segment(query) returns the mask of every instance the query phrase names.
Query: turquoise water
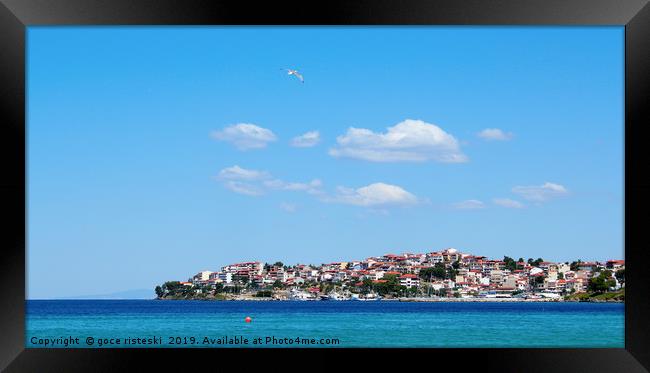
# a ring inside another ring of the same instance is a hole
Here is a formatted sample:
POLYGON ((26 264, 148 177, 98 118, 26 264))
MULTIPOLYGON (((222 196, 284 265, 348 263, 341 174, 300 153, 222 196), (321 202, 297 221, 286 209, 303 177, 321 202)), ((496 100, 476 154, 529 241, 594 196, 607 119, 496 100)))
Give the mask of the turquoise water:
POLYGON ((180 301, 130 300, 27 300, 26 347, 64 347, 66 337, 69 342, 68 347, 361 347, 568 347, 595 347, 624 348, 624 304, 600 303, 454 303, 354 302, 316 301, 312 302, 180 301), (127 338, 145 338, 143 343, 128 344, 127 338), (246 316, 252 317, 252 322, 245 323, 246 316), (90 336, 92 344, 85 342, 90 336))

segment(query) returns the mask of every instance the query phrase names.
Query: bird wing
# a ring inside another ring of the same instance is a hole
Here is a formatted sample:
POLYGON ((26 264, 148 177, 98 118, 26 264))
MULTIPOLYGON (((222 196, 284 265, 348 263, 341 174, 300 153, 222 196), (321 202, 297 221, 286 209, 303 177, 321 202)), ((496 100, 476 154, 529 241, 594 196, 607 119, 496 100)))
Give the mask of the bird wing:
POLYGON ((302 75, 296 71, 295 70, 294 75, 300 79, 300 81, 304 83, 304 79, 302 75))

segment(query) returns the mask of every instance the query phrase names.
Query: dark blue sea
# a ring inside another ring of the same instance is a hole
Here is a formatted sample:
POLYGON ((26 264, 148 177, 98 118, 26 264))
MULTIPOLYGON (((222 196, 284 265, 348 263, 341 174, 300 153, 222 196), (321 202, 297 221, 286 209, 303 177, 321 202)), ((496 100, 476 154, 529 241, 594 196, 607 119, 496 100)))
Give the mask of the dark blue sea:
POLYGON ((26 347, 96 348, 161 347, 201 348, 226 347, 471 347, 576 348, 583 347, 624 348, 624 305, 620 303, 502 303, 450 302, 418 303, 387 301, 363 302, 312 301, 182 301, 132 300, 28 300, 26 304, 26 347), (251 322, 244 322, 250 316, 251 322))

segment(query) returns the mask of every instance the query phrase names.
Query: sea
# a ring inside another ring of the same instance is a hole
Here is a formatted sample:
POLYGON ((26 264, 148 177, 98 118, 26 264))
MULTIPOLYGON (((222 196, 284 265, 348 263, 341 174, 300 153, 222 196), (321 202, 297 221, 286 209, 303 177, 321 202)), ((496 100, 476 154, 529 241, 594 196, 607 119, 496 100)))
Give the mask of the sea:
POLYGON ((27 300, 26 305, 26 348, 184 348, 265 347, 296 348, 321 347, 331 348, 354 347, 518 348, 624 348, 624 303, 526 302, 409 302, 387 301, 247 301, 93 300, 27 300))

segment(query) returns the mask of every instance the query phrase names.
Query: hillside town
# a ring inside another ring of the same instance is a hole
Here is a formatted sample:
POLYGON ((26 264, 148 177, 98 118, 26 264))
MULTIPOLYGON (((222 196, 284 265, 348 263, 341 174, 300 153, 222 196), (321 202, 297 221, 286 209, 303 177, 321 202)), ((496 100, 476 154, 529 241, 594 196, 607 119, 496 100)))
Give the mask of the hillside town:
POLYGON ((356 261, 335 262, 318 265, 297 264, 291 266, 278 262, 271 264, 256 261, 237 263, 224 266, 218 271, 202 270, 185 281, 169 281, 155 288, 158 299, 221 299, 242 300, 246 299, 289 300, 459 300, 566 300, 583 300, 592 295, 615 294, 605 299, 624 300, 625 260, 554 262, 545 261, 541 258, 515 259, 506 256, 502 259, 494 259, 460 252, 452 247, 444 250, 424 253, 387 254, 356 261))

